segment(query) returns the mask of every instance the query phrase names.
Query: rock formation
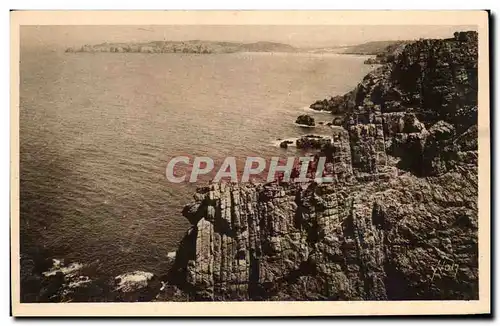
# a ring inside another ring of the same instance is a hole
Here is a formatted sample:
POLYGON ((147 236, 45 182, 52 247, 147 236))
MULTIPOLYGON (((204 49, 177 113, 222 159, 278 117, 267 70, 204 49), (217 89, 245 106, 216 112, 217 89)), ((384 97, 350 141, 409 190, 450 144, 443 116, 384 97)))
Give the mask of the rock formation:
POLYGON ((334 101, 346 114, 342 122, 343 130, 335 134, 316 156, 326 158, 325 169, 332 178, 331 182, 287 182, 277 181, 265 184, 243 183, 213 183, 198 189, 191 204, 185 207, 183 214, 192 225, 179 245, 172 268, 161 277, 144 272, 134 272, 103 280, 85 276, 93 273, 88 266, 56 264, 42 279, 33 277, 34 264, 26 264, 21 276, 23 282, 33 288, 42 283, 40 293, 29 299, 35 301, 94 301, 105 298, 109 301, 288 300, 478 300, 478 196, 477 62, 477 33, 465 32, 445 40, 424 40, 409 44, 393 60, 367 75, 354 90, 334 101))
POLYGON ((306 135, 302 136, 296 140, 296 147, 300 149, 321 149, 331 144, 331 142, 330 138, 317 135, 306 135))
POLYGON ((327 169, 333 174, 333 182, 274 182, 266 184, 212 184, 198 189, 194 201, 184 213, 193 225, 179 247, 174 265, 170 272, 169 282, 188 294, 191 300, 428 300, 436 299, 469 300, 478 299, 477 190, 477 34, 468 31, 446 40, 423 40, 408 45, 393 61, 368 74, 353 91, 345 95, 342 104, 347 111, 343 124, 345 131, 335 135, 330 145, 319 153, 327 159, 327 169))
POLYGON ((400 299, 477 299, 477 187, 474 170, 464 169, 425 179, 408 174, 389 179, 379 178, 365 182, 351 183, 338 182, 318 184, 273 183, 264 185, 214 184, 200 190, 195 216, 191 217, 193 227, 179 249, 171 280, 196 300, 373 300, 400 299), (453 266, 449 268, 436 270, 438 266, 453 266))
POLYGON ((414 112, 417 118, 428 127, 441 120, 451 123, 457 128, 457 132, 463 132, 473 125, 477 123, 477 50, 477 32, 457 32, 452 39, 426 39, 406 44, 397 51, 394 59, 365 76, 355 89, 345 95, 333 97, 329 100, 318 101, 312 104, 311 108, 326 110, 336 114, 346 114, 345 121, 349 121, 351 114, 356 114, 360 107, 365 110, 379 104, 382 113, 397 112, 414 112))
POLYGON ((364 63, 367 64, 382 64, 389 63, 393 62, 396 57, 403 51, 406 44, 411 43, 408 41, 400 41, 389 45, 382 50, 375 53, 376 57, 367 59, 364 63))
POLYGON ((315 126, 315 122, 314 118, 306 114, 298 116, 295 122, 295 123, 300 125, 311 126, 311 127, 315 126))

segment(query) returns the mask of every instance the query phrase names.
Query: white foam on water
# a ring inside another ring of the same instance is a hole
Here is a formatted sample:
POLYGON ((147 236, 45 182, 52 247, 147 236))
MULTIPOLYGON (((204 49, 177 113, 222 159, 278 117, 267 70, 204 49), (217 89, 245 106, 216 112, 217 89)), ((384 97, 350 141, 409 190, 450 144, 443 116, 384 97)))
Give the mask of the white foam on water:
POLYGON ((322 110, 324 111, 319 110, 315 110, 311 108, 308 106, 304 107, 303 107, 299 110, 310 113, 327 114, 331 115, 330 111, 322 110))
POLYGON ((140 289, 147 286, 149 280, 153 277, 152 273, 141 271, 134 271, 134 272, 122 274, 114 278, 119 282, 119 283, 116 289, 118 291, 127 292, 131 292, 135 290, 140 289))
POLYGON ((296 140, 300 138, 301 137, 294 137, 290 138, 286 138, 278 140, 273 140, 271 143, 272 145, 276 147, 280 147, 280 144, 284 141, 292 141, 292 144, 288 144, 288 147, 296 147, 296 140))
POLYGON ((317 126, 311 126, 302 124, 294 123, 295 125, 300 127, 303 128, 314 128, 317 126))
POLYGON ((55 275, 59 272, 63 273, 65 275, 72 275, 78 271, 83 268, 83 264, 79 263, 73 263, 68 266, 63 266, 62 261, 57 259, 53 259, 53 266, 49 271, 43 272, 44 277, 45 276, 51 276, 55 275))
POLYGON ((331 141, 333 140, 333 136, 332 135, 318 134, 306 134, 308 135, 303 135, 299 137, 295 137, 285 138, 278 140, 273 140, 271 143, 272 145, 276 147, 280 147, 280 144, 284 141, 292 141, 292 144, 288 144, 288 147, 296 147, 296 141, 300 138, 308 136, 316 136, 328 139, 331 141))

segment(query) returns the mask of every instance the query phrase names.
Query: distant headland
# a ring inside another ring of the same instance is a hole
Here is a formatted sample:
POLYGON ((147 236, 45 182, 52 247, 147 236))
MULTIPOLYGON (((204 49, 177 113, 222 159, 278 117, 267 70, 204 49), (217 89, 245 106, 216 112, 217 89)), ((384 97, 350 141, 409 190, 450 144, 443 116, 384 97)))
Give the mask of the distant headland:
POLYGON ((234 53, 243 52, 274 52, 297 53, 328 53, 347 54, 375 56, 384 52, 388 46, 395 46, 404 42, 400 41, 381 41, 345 46, 332 46, 313 48, 302 48, 283 43, 265 41, 261 41, 252 43, 246 43, 222 41, 190 40, 186 41, 154 41, 142 43, 134 42, 110 43, 109 42, 93 45, 88 44, 80 46, 67 48, 65 52, 70 52, 77 53, 81 52, 96 53, 101 52, 124 53, 183 53, 206 54, 234 53))
POLYGON ((225 53, 248 52, 297 52, 299 49, 287 44, 271 42, 239 43, 235 42, 213 41, 190 40, 188 41, 154 41, 146 43, 105 43, 94 45, 84 45, 80 47, 66 49, 66 52, 104 52, 123 53, 127 52, 136 53, 186 53, 209 54, 225 53))

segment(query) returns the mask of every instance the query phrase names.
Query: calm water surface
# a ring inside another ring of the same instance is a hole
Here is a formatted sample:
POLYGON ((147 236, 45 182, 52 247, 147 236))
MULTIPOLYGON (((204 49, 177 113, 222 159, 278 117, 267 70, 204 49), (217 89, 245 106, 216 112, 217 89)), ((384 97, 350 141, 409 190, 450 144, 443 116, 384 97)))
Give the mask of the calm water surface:
MULTIPOLYGON (((129 54, 40 52, 22 49, 20 97, 21 213, 22 242, 47 248, 62 258, 84 262, 99 261, 105 271, 114 274, 141 269, 162 274, 168 251, 173 251, 190 224, 181 214, 182 207, 191 200, 196 185, 167 183, 165 168, 170 158, 177 155, 210 156, 218 160, 226 156, 286 156, 295 150, 286 151, 273 145, 277 138, 297 137, 312 131, 298 127, 292 122, 315 100, 344 93, 352 89, 372 67, 363 64, 364 57, 340 55, 248 53, 211 55, 169 54, 129 54)), ((331 114, 308 112, 321 121, 331 121, 331 114)), ((316 128, 315 133, 330 134, 332 130, 325 126, 316 128)))

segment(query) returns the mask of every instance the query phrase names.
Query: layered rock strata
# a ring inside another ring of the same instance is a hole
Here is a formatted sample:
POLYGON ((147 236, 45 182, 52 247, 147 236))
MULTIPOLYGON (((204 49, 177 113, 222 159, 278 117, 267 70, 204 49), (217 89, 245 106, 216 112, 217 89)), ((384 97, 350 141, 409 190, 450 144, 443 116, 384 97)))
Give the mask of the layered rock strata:
POLYGON ((472 129, 456 137, 452 125, 442 121, 428 129, 411 114, 382 114, 376 109, 370 112, 362 112, 349 130, 334 136, 329 154, 333 182, 320 184, 315 183, 275 182, 263 185, 249 184, 213 184, 199 189, 195 196, 196 201, 184 212, 193 226, 179 249, 170 280, 191 295, 192 300, 363 300, 428 299, 477 299, 477 161, 446 158, 446 146, 450 146, 464 157, 478 157, 472 129), (410 161, 414 166, 425 170, 429 176, 423 179, 414 169, 407 172, 389 162, 387 152, 401 156, 401 162, 410 161))
POLYGON ((193 300, 456 300, 478 299, 477 192, 477 32, 465 32, 446 40, 424 40, 409 44, 389 63, 368 74, 354 90, 334 101, 347 113, 343 121, 344 131, 334 135, 331 143, 319 153, 327 158, 326 168, 333 177, 333 183, 275 182, 267 184, 211 184, 198 190, 194 202, 183 211, 193 225, 179 247, 169 281, 183 290, 193 300))

